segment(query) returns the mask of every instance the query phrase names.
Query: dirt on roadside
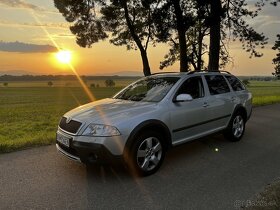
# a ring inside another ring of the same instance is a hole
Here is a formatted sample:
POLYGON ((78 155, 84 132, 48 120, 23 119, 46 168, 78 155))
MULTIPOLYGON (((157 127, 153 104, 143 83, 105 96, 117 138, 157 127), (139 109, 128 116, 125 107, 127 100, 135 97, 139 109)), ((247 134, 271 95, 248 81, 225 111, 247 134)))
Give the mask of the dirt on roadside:
POLYGON ((280 208, 280 178, 279 178, 267 186, 266 186, 264 190, 253 197, 252 199, 248 200, 247 201, 242 208, 242 209, 251 210, 279 210, 280 208))

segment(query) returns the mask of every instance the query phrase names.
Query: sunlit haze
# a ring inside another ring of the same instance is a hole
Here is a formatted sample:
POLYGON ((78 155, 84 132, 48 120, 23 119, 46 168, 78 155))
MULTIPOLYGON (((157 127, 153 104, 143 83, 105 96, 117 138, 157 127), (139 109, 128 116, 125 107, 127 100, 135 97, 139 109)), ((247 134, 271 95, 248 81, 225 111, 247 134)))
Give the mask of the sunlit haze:
MULTIPOLYGON (((123 71, 135 71, 142 72, 142 64, 139 51, 132 50, 128 52, 125 46, 115 47, 107 40, 94 44, 92 48, 86 49, 79 47, 76 43, 75 36, 72 35, 69 29, 69 25, 53 5, 53 1, 24 0, 25 4, 10 3, 7 1, 0 0, 0 73, 3 72, 20 70, 37 74, 59 74, 68 71, 67 65, 63 65, 71 62, 79 75, 112 74, 123 71), (55 55, 57 60, 55 62, 53 56, 55 49, 52 49, 48 46, 54 46, 53 41, 62 49, 71 49, 71 52, 76 52, 72 60, 70 51, 63 51, 55 55), (25 43, 28 45, 23 45, 24 50, 17 50, 16 48, 6 49, 11 44, 16 45, 19 43, 25 43), (38 49, 36 52, 32 51, 29 44, 35 45, 38 49), (1 48, 4 42, 8 46, 4 49, 1 48)), ((260 58, 249 59, 249 54, 242 50, 241 44, 237 42, 229 43, 230 52, 234 62, 228 65, 226 69, 237 75, 270 75, 273 71, 272 58, 275 57, 275 53, 271 48, 275 40, 280 27, 280 17, 279 8, 268 5, 262 12, 260 16, 253 20, 252 25, 257 31, 263 32, 269 38, 269 42, 264 49, 259 49, 265 55, 260 58)), ((150 46, 148 52, 152 72, 158 72, 160 63, 169 49, 168 44, 159 44, 155 47, 150 46)), ((167 71, 178 71, 179 67, 178 62, 174 65, 164 70, 167 71)))

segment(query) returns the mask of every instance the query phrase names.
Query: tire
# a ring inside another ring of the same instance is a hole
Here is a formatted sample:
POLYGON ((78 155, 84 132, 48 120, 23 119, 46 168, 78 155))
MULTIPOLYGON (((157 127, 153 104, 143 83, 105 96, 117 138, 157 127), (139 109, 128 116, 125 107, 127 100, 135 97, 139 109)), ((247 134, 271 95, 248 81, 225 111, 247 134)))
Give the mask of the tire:
POLYGON ((245 130, 245 125, 246 121, 245 121, 244 117, 241 112, 236 112, 233 116, 229 123, 228 128, 225 130, 224 135, 227 139, 233 142, 236 142, 241 140, 244 134, 245 130))
POLYGON ((163 138, 159 133, 152 131, 147 131, 137 137, 136 137, 134 142, 130 148, 128 148, 129 150, 128 155, 129 153, 128 160, 126 160, 127 165, 128 163, 129 168, 133 174, 133 175, 142 176, 147 176, 155 173, 160 167, 164 159, 165 155, 165 148, 163 142, 163 138))

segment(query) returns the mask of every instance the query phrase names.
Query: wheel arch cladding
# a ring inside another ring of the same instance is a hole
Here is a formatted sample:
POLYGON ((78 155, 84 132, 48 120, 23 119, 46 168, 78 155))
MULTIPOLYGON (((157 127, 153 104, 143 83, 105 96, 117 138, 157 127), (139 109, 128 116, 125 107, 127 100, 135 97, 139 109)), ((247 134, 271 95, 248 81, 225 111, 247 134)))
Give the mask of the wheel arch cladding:
POLYGON ((146 121, 145 121, 136 126, 130 134, 126 143, 125 148, 125 156, 128 155, 129 150, 134 142, 134 139, 138 137, 140 135, 147 130, 155 131, 164 136, 163 140, 163 143, 166 150, 172 146, 171 134, 170 131, 166 125, 161 121, 157 120, 148 120, 146 121))
POLYGON ((233 113, 234 116, 237 112, 240 112, 243 117, 246 123, 248 116, 247 118, 247 113, 246 108, 241 105, 237 105, 233 113))

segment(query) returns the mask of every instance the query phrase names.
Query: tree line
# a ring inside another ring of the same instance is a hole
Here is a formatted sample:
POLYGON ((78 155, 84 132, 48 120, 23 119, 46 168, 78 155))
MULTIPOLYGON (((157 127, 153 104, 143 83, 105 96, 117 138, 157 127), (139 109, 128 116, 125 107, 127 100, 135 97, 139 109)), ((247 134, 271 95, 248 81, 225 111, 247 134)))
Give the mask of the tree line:
MULTIPOLYGON (((4 75, 0 76, 0 81, 4 82, 13 81, 76 81, 77 79, 78 78, 74 75, 24 75, 20 76, 8 75, 4 75)), ((128 79, 135 80, 139 78, 140 77, 116 76, 81 76, 81 78, 83 81, 92 80, 115 80, 128 79)))
POLYGON ((169 49, 160 64, 160 70, 172 65, 178 60, 180 63, 180 72, 186 72, 193 70, 198 71, 202 70, 217 71, 223 67, 232 60, 229 53, 227 44, 229 40, 241 42, 244 50, 249 53, 249 57, 261 57, 262 53, 257 50, 264 47, 268 40, 263 33, 258 32, 249 24, 251 20, 257 17, 262 9, 267 4, 271 4, 277 6, 280 0, 258 0, 253 4, 248 5, 246 0, 81 0, 77 1, 69 0, 54 0, 55 5, 68 22, 72 23, 70 27, 71 32, 76 36, 77 44, 83 47, 90 47, 95 43, 102 40, 109 39, 110 43, 117 46, 125 46, 129 50, 135 49, 139 50, 142 61, 144 76, 151 75, 148 53, 149 46, 155 46, 160 43, 168 43, 169 49), (208 54, 208 64, 205 63, 205 58, 208 54))

